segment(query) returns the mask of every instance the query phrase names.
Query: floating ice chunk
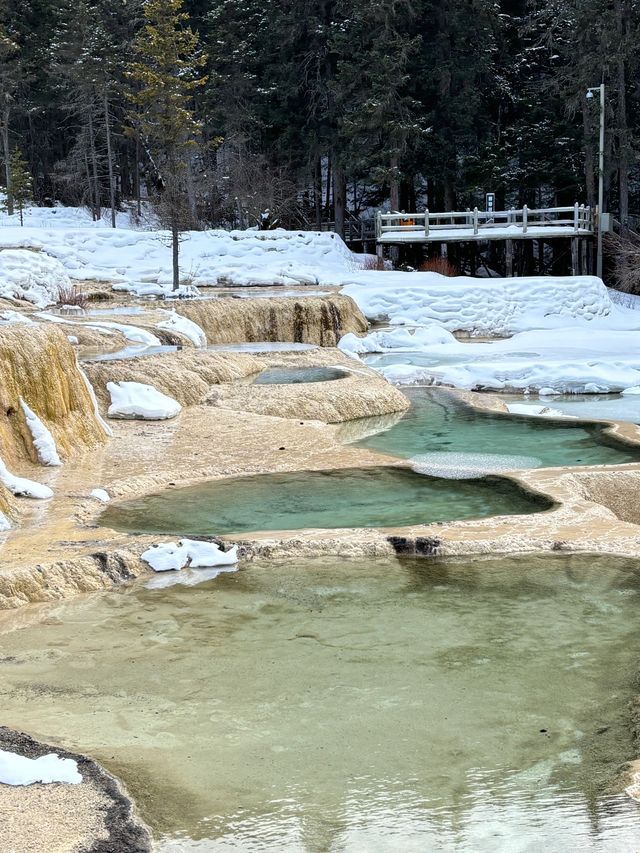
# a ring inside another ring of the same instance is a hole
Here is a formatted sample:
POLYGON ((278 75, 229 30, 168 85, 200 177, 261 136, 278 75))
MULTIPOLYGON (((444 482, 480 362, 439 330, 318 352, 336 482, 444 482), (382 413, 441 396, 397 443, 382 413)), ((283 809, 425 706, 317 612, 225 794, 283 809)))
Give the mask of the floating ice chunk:
POLYGON ((33 759, 0 749, 0 783, 15 786, 24 786, 36 783, 62 783, 77 784, 82 782, 82 777, 78 770, 77 762, 71 759, 60 758, 55 752, 33 759))
POLYGON ((0 482, 11 492, 16 496, 37 499, 48 499, 53 497, 53 491, 48 487, 44 485, 25 478, 18 477, 10 473, 4 463, 0 459, 0 482))
POLYGON ((115 383, 111 382, 106 385, 111 397, 111 404, 108 410, 108 416, 112 418, 152 420, 162 420, 174 418, 180 413, 182 406, 175 400, 159 391, 153 386, 135 382, 127 382, 123 381, 115 383))
POLYGON ((208 343, 206 335, 202 328, 197 324, 191 320, 179 314, 175 311, 163 312, 167 315, 167 319, 157 324, 156 328, 177 333, 182 335, 192 342, 197 347, 202 348, 206 347, 208 343))
POLYGON ((103 489, 97 488, 91 491, 90 494, 91 497, 101 502, 106 503, 111 500, 109 495, 107 491, 103 489))
POLYGON ((409 460, 413 469, 417 473, 449 479, 472 479, 495 473, 515 470, 535 468, 541 465, 541 459, 525 456, 454 452, 434 452, 413 457, 409 460))
POLYGON ((177 543, 173 542, 154 545, 141 555, 141 559, 148 563, 155 572, 179 571, 188 565, 192 568, 202 568, 233 565, 238 562, 237 546, 233 546, 228 552, 223 552, 218 545, 214 543, 183 539, 177 543))
POLYGON ((53 436, 49 430, 21 397, 20 401, 32 438, 40 463, 46 466, 60 466, 62 463, 59 457, 53 436))

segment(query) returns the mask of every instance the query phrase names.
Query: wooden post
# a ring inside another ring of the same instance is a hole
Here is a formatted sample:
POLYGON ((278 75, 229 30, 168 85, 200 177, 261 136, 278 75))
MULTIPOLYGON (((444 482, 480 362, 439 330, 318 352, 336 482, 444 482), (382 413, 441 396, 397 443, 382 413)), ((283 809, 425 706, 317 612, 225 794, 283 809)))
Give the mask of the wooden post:
POLYGON ((523 207, 523 234, 527 234, 528 224, 528 208, 526 204, 523 207))
POLYGON ((583 237, 580 242, 581 255, 580 264, 580 275, 584 275, 588 273, 587 250, 587 240, 583 237))
POLYGON ((506 254, 506 277, 513 277, 513 240, 506 240, 505 250, 506 254))
POLYGON ((574 233, 578 234, 579 230, 579 206, 577 201, 574 206, 574 233))
POLYGON ((380 238, 382 234, 382 214, 379 210, 376 215, 376 239, 380 238))
POLYGON ((538 241, 538 274, 541 275, 543 274, 544 266, 544 242, 541 238, 538 241))
POLYGON ((571 237, 571 247, 572 269, 572 275, 578 275, 578 239, 575 237, 571 237))
POLYGON ((430 222, 429 221, 429 210, 427 207, 425 210, 425 237, 428 237, 429 235, 430 222))
POLYGON ((473 221, 474 235, 478 235, 478 208, 474 206, 473 217, 473 221))

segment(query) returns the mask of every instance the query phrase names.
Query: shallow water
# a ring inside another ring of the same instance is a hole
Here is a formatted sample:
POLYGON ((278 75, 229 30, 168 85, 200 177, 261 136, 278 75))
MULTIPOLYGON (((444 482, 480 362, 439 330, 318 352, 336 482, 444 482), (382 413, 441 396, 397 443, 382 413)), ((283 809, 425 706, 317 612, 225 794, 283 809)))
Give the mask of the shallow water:
POLYGON ((507 479, 476 480, 461 482, 428 477, 400 467, 274 473, 214 480, 186 488, 168 489, 161 493, 109 505, 99 518, 101 524, 116 530, 184 535, 238 534, 253 531, 294 530, 307 528, 392 527, 457 519, 528 513, 550 509, 551 503, 545 499, 533 500, 507 479))
POLYGON ((267 385, 278 384, 294 384, 313 383, 339 380, 348 375, 344 369, 320 366, 318 367, 281 367, 267 368, 260 373, 255 380, 255 384, 267 385))
POLYGON ((508 417, 484 413, 460 402, 451 394, 442 389, 418 388, 403 388, 403 392, 411 399, 412 407, 403 418, 389 429, 362 439, 359 444, 397 457, 408 458, 434 452, 514 455, 530 457, 539 461, 536 465, 526 467, 549 467, 569 465, 617 464, 640 461, 640 451, 602 438, 602 428, 595 425, 563 423, 557 424, 538 418, 508 417))
POLYGON ((640 815, 637 803, 617 793, 619 766, 636 755, 628 727, 628 704, 634 694, 640 649, 637 615, 640 580, 636 562, 601 557, 557 556, 466 561, 315 561, 262 565, 258 563, 197 587, 152 591, 140 587, 1 616, 0 628, 20 627, 2 636, 1 681, 3 723, 92 754, 123 779, 159 839, 161 853, 227 851, 360 853, 364 851, 444 851, 448 853, 631 852, 640 846, 640 815))
POLYGON ((533 395, 509 395, 509 402, 524 403, 548 406, 572 417, 621 421, 640 424, 640 395, 605 394, 595 395, 556 395, 548 397, 540 397, 533 395))

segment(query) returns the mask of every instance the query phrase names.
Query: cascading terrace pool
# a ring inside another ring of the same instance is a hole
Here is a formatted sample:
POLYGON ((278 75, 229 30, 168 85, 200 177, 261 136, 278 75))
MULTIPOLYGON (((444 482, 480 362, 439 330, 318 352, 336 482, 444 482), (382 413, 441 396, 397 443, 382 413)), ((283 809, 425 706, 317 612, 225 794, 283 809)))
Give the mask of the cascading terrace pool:
POLYGON ((115 530, 186 535, 239 534, 254 531, 296 530, 309 528, 390 527, 430 523, 445 520, 521 514, 549 510, 553 504, 546 497, 527 494, 510 480, 496 477, 460 482, 426 476, 405 468, 392 466, 320 471, 300 471, 254 475, 213 480, 185 488, 168 489, 160 493, 109 505, 99 518, 100 523, 115 530))
POLYGON ((621 768, 636 756, 630 708, 637 682, 640 643, 637 620, 640 577, 637 561, 585 555, 494 559, 259 562, 196 587, 134 588, 33 608, 28 613, 0 615, 3 723, 92 755, 123 780, 155 835, 160 853, 283 852, 440 851, 446 853, 513 853, 517 851, 616 853, 640 848, 640 806, 622 792, 621 768))
POLYGON ((376 432, 360 440, 358 444, 396 457, 407 458, 420 457, 426 464, 430 454, 459 454, 461 466, 466 455, 508 455, 525 458, 525 464, 514 464, 514 468, 623 464, 640 461, 640 449, 620 443, 605 435, 603 426, 582 421, 551 421, 544 418, 496 415, 476 409, 462 402, 445 389, 403 387, 403 392, 412 401, 411 409, 389 429, 376 432))

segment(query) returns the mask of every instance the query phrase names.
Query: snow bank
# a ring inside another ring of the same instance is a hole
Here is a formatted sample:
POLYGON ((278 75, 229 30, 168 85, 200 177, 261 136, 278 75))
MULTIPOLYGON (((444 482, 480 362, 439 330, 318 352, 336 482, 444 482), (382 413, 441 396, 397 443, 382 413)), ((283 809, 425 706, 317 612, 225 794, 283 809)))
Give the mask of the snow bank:
POLYGON ((42 484, 24 478, 18 477, 10 473, 1 459, 0 461, 0 482, 11 492, 16 496, 37 499, 47 499, 52 497, 54 493, 50 488, 42 484))
POLYGON ((237 546, 232 547, 228 552, 223 552, 217 544, 194 540, 184 539, 176 543, 172 542, 153 546, 141 555, 141 559, 148 563, 155 572, 178 571, 188 566, 192 568, 203 568, 234 565, 238 562, 237 546))
POLYGON ((52 753, 33 759, 0 749, 0 783, 15 786, 24 786, 36 783, 62 783, 77 784, 82 782, 82 777, 78 770, 77 762, 71 759, 62 759, 56 753, 52 753))
POLYGON ((615 309, 608 292, 600 279, 590 276, 493 279, 448 278, 435 273, 363 272, 353 275, 342 293, 353 298, 368 319, 375 322, 386 321, 393 325, 429 324, 435 321, 450 331, 465 331, 478 335, 507 335, 534 328, 553 328, 577 317, 587 321, 607 316, 615 309))
POLYGON ((170 312, 163 312, 167 315, 167 319, 157 324, 156 328, 173 332, 183 335, 194 344, 197 348, 205 348, 208 343, 206 335, 200 326, 191 320, 179 314, 175 311, 170 312))
MULTIPOLYGON (((181 275, 184 283, 197 286, 226 285, 336 285, 347 279, 361 265, 363 256, 354 255, 337 235, 327 232, 283 231, 211 231, 185 232, 180 253, 181 275)), ((73 227, 39 228, 25 226, 24 228, 4 227, 0 229, 0 246, 15 248, 30 247, 41 249, 59 261, 70 278, 114 282, 118 288, 133 291, 141 295, 171 295, 172 269, 169 233, 105 228, 90 229, 73 227)))
POLYGON ((115 418, 153 420, 161 420, 170 419, 178 415, 182 407, 177 401, 159 391, 153 386, 135 382, 124 382, 108 383, 107 388, 111 397, 111 404, 108 410, 108 417, 115 418))
POLYGON ((20 402, 25 416, 40 463, 47 466, 60 466, 62 463, 59 457, 53 436, 47 427, 26 403, 21 397, 20 402))
POLYGON ((8 299, 19 299, 27 301, 41 308, 54 304, 58 301, 59 288, 70 286, 70 280, 63 266, 59 261, 45 253, 20 249, 13 250, 5 249, 0 252, 0 297, 8 299))
POLYGON ((0 313, 0 325, 6 325, 14 323, 33 324, 34 321, 27 315, 11 310, 6 310, 1 312, 0 313))
POLYGON ((9 520, 5 514, 0 510, 0 532, 5 532, 11 529, 11 524, 9 520))
MULTIPOLYGON (((88 328, 108 333, 115 332, 120 332, 128 341, 148 347, 162 346, 162 343, 159 338, 144 328, 127 324, 123 324, 111 321, 92 321, 81 324, 88 328)), ((77 325, 78 321, 43 312, 39 312, 37 315, 39 319, 54 323, 65 325, 77 325)))

